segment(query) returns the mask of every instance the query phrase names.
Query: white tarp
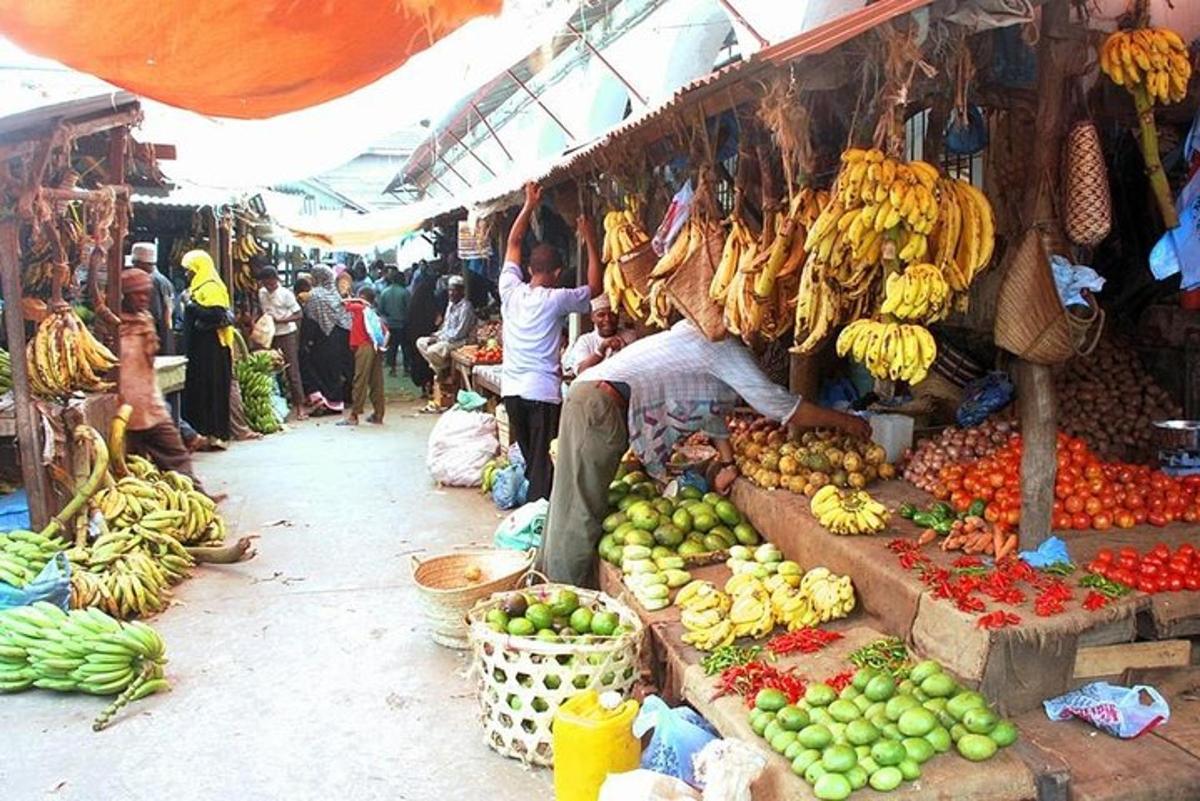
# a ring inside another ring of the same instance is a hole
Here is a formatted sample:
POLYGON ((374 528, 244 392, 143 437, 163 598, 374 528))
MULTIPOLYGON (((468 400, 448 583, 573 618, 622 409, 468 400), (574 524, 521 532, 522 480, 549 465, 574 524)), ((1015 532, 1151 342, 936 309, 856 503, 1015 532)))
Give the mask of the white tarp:
MULTIPOLYGON (((862 8, 867 5, 866 0, 733 0, 732 5, 746 22, 758 35, 767 40, 768 46, 790 39, 845 14, 862 8)), ((742 53, 747 56, 760 49, 759 40, 730 14, 742 53)))

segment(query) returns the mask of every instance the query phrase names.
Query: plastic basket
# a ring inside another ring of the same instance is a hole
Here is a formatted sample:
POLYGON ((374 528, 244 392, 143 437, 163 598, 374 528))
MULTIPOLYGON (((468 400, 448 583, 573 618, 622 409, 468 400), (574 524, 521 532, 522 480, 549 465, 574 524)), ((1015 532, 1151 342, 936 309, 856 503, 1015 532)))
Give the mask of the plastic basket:
POLYGON ((465 615, 480 601, 496 593, 516 588, 531 569, 536 552, 479 548, 433 556, 423 560, 415 555, 411 557, 413 577, 418 587, 424 615, 431 638, 437 643, 446 647, 463 650, 470 646, 465 615), (468 577, 474 568, 479 570, 480 576, 473 581, 468 577))
POLYGON ((543 584, 526 591, 547 599, 560 589, 573 590, 583 605, 616 613, 628 631, 615 637, 586 637, 557 642, 513 636, 493 630, 485 621, 488 611, 501 605, 512 593, 500 593, 478 603, 467 616, 485 740, 496 752, 532 765, 549 766, 553 764, 551 724, 561 703, 585 690, 614 691, 627 698, 639 676, 639 657, 645 629, 636 614, 625 604, 602 593, 561 584, 543 584))

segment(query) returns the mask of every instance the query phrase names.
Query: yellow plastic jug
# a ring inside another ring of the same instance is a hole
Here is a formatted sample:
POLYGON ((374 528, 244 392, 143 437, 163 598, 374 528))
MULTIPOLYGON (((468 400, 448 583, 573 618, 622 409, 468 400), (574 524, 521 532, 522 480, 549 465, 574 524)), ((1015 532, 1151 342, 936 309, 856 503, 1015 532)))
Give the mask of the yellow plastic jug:
POLYGON ((632 734, 632 727, 640 706, 635 700, 622 701, 620 695, 614 692, 599 694, 593 689, 570 698, 560 706, 553 723, 554 783, 557 801, 596 801, 600 788, 608 774, 631 771, 640 767, 641 741, 632 734))

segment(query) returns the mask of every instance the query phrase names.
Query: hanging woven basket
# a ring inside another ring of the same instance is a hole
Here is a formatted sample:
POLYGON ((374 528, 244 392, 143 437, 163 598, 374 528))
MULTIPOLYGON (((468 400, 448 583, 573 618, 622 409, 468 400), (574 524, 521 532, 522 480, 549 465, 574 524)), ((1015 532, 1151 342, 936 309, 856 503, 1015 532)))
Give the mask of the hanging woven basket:
POLYGON ((1066 137, 1064 150, 1063 181, 1064 200, 1063 205, 1065 232, 1072 242, 1080 246, 1094 247, 1108 236, 1112 223, 1112 204, 1105 161, 1099 134, 1092 120, 1081 120, 1073 125, 1066 137))

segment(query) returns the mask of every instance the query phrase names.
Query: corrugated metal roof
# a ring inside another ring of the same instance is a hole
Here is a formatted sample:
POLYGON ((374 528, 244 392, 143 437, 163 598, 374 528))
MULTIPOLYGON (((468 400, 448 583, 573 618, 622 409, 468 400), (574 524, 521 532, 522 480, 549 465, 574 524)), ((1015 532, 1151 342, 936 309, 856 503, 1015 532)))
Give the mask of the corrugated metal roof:
POLYGON ((897 17, 932 4, 935 0, 879 0, 863 8, 844 14, 833 20, 758 52, 756 57, 778 64, 783 64, 804 56, 825 53, 853 38, 897 17))
POLYGON ((131 194, 131 203, 165 207, 192 208, 208 206, 218 206, 228 204, 235 200, 235 196, 227 191, 192 185, 176 185, 169 188, 158 189, 140 188, 131 194))
POLYGON ((132 109, 139 105, 135 95, 122 91, 114 91, 106 93, 40 105, 0 117, 0 140, 14 141, 19 140, 60 119, 74 121, 132 109))

